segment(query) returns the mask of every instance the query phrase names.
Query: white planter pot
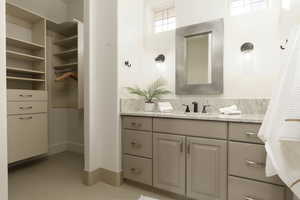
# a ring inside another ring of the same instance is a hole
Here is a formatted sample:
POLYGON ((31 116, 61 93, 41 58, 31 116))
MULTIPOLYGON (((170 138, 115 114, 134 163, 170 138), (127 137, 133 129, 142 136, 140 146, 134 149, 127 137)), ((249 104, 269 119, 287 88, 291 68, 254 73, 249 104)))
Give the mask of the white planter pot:
POLYGON ((145 109, 144 107, 145 112, 153 112, 155 108, 155 103, 145 103, 145 109))

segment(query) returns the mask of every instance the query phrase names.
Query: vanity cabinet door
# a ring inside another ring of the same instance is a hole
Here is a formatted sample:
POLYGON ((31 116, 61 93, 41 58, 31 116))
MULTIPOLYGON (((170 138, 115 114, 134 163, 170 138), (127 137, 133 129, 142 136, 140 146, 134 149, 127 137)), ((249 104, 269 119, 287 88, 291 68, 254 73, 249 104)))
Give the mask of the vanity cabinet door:
POLYGON ((154 146, 153 167, 154 177, 153 176, 154 183, 154 187, 167 191, 168 191, 182 195, 185 195, 185 136, 180 136, 161 134, 154 134, 154 146))
POLYGON ((187 196, 192 199, 211 200, 226 200, 227 196, 227 141, 208 139, 196 138, 188 137, 187 142, 187 196))

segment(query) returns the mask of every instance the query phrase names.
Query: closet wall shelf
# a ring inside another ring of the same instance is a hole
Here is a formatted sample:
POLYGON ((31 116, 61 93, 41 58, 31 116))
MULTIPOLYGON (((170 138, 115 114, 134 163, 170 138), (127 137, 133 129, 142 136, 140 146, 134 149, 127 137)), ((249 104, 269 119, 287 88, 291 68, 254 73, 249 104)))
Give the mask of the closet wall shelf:
POLYGON ((72 63, 70 63, 58 65, 54 66, 55 69, 60 69, 73 68, 77 66, 79 64, 76 62, 72 63))
POLYGON ((9 58, 20 59, 28 61, 44 61, 45 59, 41 57, 35 56, 28 54, 26 54, 14 51, 7 50, 6 53, 7 57, 9 58))
POLYGON ((55 44, 66 48, 73 47, 77 45, 78 37, 76 34, 75 36, 73 36, 60 40, 59 40, 53 43, 55 44))
POLYGON ((76 49, 73 49, 69 50, 54 54, 56 56, 62 58, 76 58, 78 53, 77 47, 76 49))
POLYGON ((39 44, 34 43, 27 41, 21 40, 16 38, 10 37, 6 37, 6 39, 7 45, 18 46, 20 48, 28 49, 29 50, 40 50, 45 48, 45 47, 39 44))
POLYGON ((22 68, 12 67, 7 66, 7 71, 20 73, 25 74, 35 75, 40 74, 45 74, 45 72, 35 70, 31 70, 22 68))
POLYGON ((7 79, 10 80, 17 80, 24 81, 39 82, 45 82, 45 80, 43 79, 39 79, 29 78, 17 77, 11 76, 7 76, 7 79))

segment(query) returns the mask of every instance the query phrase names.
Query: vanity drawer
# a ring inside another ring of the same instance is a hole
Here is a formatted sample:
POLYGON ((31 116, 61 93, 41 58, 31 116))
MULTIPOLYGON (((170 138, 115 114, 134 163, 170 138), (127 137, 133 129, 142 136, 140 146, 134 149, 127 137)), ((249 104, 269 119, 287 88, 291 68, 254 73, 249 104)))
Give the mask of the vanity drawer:
POLYGON ((124 153, 134 155, 145 157, 152 158, 152 133, 148 132, 137 131, 129 130, 124 130, 123 141, 123 148, 124 153))
POLYGON ((263 142, 257 137, 261 124, 241 123, 229 123, 229 136, 230 140, 240 141, 245 142, 259 143, 263 144, 263 142))
POLYGON ((124 155, 123 158, 123 172, 124 178, 134 181, 142 183, 148 185, 152 185, 152 160, 150 159, 134 157, 135 156, 124 155))
POLYGON ((125 129, 140 130, 148 131, 152 131, 152 118, 140 117, 124 117, 123 120, 123 126, 125 129))
POLYGON ((231 200, 284 200, 285 198, 285 187, 264 183, 254 181, 230 176, 229 179, 229 184, 228 199, 231 200))
POLYGON ((263 145, 257 144, 252 144, 233 142, 229 142, 229 174, 254 179, 271 183, 279 184, 283 184, 280 179, 276 176, 277 177, 265 177, 265 170, 266 152, 263 145))
POLYGON ((7 90, 7 100, 10 101, 47 101, 47 91, 29 90, 21 90, 15 89, 17 90, 12 89, 11 90, 7 90))
POLYGON ((8 114, 10 115, 23 114, 42 113, 46 113, 47 111, 47 102, 8 102, 8 114))
POLYGON ((168 133, 170 133, 191 136, 196 136, 212 138, 226 139, 227 137, 227 123, 225 122, 204 121, 196 120, 190 120, 170 119, 154 118, 153 121, 153 128, 155 132, 168 133))
POLYGON ((48 138, 47 129, 48 131, 47 122, 48 124, 47 114, 33 114, 31 115, 16 115, 8 116, 8 128, 7 126, 8 134, 8 162, 11 163, 36 156, 48 153, 48 138))

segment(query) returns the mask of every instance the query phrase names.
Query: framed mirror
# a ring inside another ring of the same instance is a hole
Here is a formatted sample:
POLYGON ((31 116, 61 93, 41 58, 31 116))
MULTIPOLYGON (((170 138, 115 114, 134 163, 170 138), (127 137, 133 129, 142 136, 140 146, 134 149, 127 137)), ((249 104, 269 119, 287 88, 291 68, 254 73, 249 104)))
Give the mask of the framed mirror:
POLYGON ((223 94, 223 67, 224 25, 223 18, 219 20, 183 27, 176 30, 176 94, 183 95, 204 95, 223 94))

